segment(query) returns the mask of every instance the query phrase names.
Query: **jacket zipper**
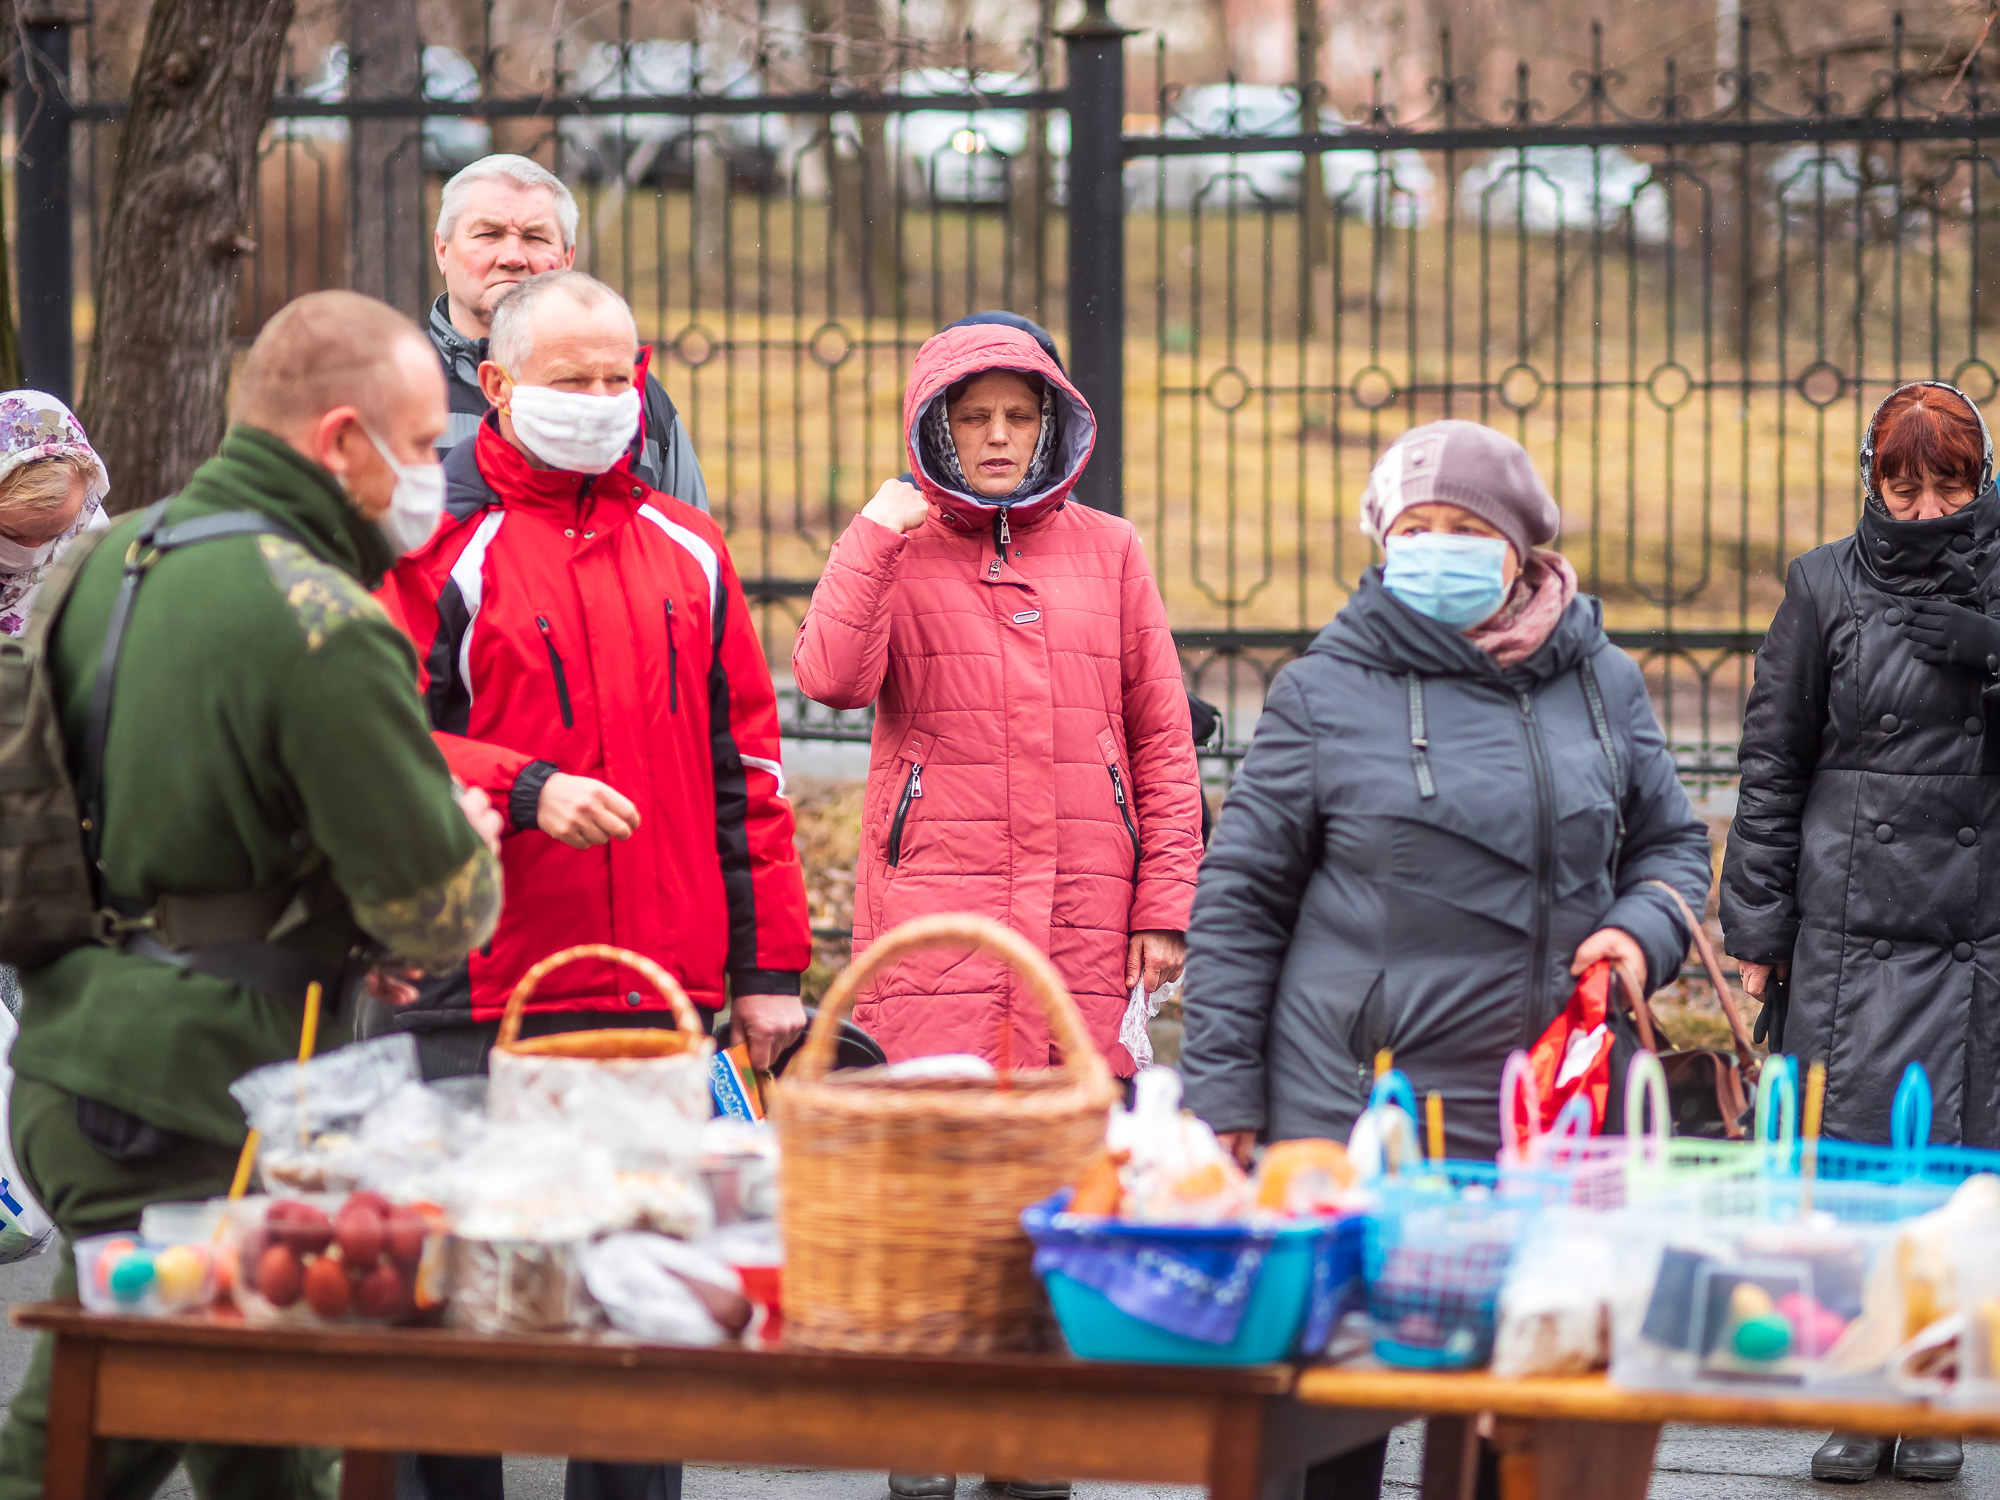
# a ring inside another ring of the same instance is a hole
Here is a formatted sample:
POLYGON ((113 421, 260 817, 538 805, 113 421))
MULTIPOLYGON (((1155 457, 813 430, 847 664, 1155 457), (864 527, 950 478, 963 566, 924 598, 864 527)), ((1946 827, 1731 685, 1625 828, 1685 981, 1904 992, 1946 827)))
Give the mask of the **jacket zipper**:
POLYGON ((563 661, 553 640, 551 629, 545 617, 537 616, 535 620, 544 642, 553 673, 564 728, 573 727, 574 721, 572 708, 563 661))
POLYGON ((888 842, 887 861, 892 868, 899 864, 904 827, 911 802, 923 795, 921 783, 921 763, 913 761, 893 819, 888 842))
POLYGON ((1543 741, 1528 693, 1520 692, 1518 696, 1535 787, 1537 816, 1536 885, 1536 925, 1528 1009, 1523 1018, 1522 1047, 1530 1047, 1534 1041, 1536 1019, 1545 1006, 1551 919, 1550 887, 1553 838, 1553 795, 1543 741))
POLYGON ((665 603, 665 610, 669 673, 669 712, 678 713, 678 655, 675 622, 675 604, 670 598, 665 603))
POLYGON ((1135 882, 1138 878, 1141 859, 1141 847, 1139 834, 1131 816, 1119 768, 1113 764, 1108 767, 1116 804, 1133 848, 1133 878, 1135 882))
POLYGON ((994 536, 995 556, 988 568, 988 580, 998 580, 1001 574, 1007 547, 1011 540, 1011 533, 1005 509, 996 512, 994 523, 994 536))

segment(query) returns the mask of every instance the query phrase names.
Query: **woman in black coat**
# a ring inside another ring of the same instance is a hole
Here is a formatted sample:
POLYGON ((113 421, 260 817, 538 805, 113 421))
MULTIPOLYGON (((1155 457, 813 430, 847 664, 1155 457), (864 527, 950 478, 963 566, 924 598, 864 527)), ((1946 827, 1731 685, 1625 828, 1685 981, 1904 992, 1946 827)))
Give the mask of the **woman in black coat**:
MULTIPOLYGON (((1741 793, 1724 866, 1721 917, 1728 951, 1740 960, 1746 991, 1766 999, 1773 1050, 1827 1062, 1824 1126, 1830 1137, 1888 1142, 1893 1097, 1906 1064, 1921 1061, 1934 1090, 1933 1140, 2000 1146, 2000 748, 1989 731, 1988 706, 2000 693, 2000 620, 1994 619, 2000 515, 1990 435, 1975 405, 1949 384, 1923 382, 1896 390, 1873 416, 1861 454, 1864 509, 1855 534, 1811 550, 1790 564, 1784 599, 1760 649, 1740 747, 1741 793)), ((1884 1452, 1881 1440, 1834 1437, 1813 1460, 1816 1478, 1866 1478, 1884 1452)), ((1957 1444, 1907 1441, 1895 1469, 1904 1477, 1949 1478, 1958 1468, 1957 1444)))

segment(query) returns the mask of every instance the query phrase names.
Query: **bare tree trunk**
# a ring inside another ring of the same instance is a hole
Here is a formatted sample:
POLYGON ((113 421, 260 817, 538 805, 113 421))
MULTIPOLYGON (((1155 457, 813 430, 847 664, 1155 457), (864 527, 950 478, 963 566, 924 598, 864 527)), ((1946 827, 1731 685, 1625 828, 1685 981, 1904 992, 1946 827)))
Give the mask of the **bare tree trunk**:
MULTIPOLYGON (((11 272, 4 214, 0 214, 0 387, 12 389, 26 384, 12 304, 11 272)), ((0 0, 0 91, 4 91, 14 72, 17 31, 14 7, 10 0, 0 0)))
MULTIPOLYGON (((422 233, 423 186, 421 122, 414 119, 356 120, 352 128, 353 252, 350 286, 417 316, 423 311, 427 249, 422 233)), ((348 0, 349 89, 352 98, 411 97, 421 92, 420 41, 417 6, 410 0, 348 0)))
POLYGON ((103 229, 95 295, 97 316, 80 414, 110 472, 118 476, 112 508, 137 508, 176 490, 220 442, 229 359, 228 331, 237 256, 255 247, 246 235, 257 172, 257 145, 276 82, 293 0, 155 0, 142 42, 103 229))
MULTIPOLYGON (((901 309, 902 293, 896 230, 896 163, 890 159, 886 116, 870 113, 857 116, 860 157, 845 156, 829 144, 830 202, 857 278, 868 292, 867 304, 874 316, 892 316, 901 309)), ((880 89, 887 80, 881 68, 886 52, 878 0, 812 0, 808 26, 821 36, 837 36, 846 44, 844 82, 865 89, 880 89)), ((836 75, 835 49, 829 40, 816 46, 818 70, 831 87, 836 75)))
MULTIPOLYGON (((1029 308, 1037 322, 1048 323, 1048 232, 1053 194, 1053 164, 1047 141, 1050 115, 1038 110, 1027 115, 1028 135, 1022 158, 1011 164, 1009 228, 1014 237, 1012 256, 1015 288, 1012 304, 1029 308), (1025 279, 1027 291, 1024 296, 1019 289, 1025 279)), ((1046 90, 1050 83, 1049 62, 1054 44, 1055 0, 1038 0, 1037 41, 1039 60, 1036 87, 1046 90)))

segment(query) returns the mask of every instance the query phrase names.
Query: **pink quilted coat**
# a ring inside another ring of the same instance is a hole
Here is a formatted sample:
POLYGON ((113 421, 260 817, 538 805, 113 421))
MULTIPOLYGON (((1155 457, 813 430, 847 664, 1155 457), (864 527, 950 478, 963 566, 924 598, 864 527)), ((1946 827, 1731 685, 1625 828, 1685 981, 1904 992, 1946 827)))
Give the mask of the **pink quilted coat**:
MULTIPOLYGON (((966 911, 999 918, 1048 953, 1074 994, 1093 1038, 1121 1076, 1134 1069, 1116 1034, 1128 1000, 1123 967, 1131 931, 1186 929, 1201 852, 1198 780, 1185 691, 1161 599, 1138 535, 1127 521, 1066 500, 1091 453, 1096 425, 1087 404, 1030 335, 1008 326, 950 327, 922 345, 904 401, 904 422, 913 476, 932 506, 929 520, 903 537, 858 516, 835 545, 795 644, 793 668, 801 692, 835 709, 876 705, 856 893, 855 952, 910 917, 966 911), (1028 370, 1054 386, 1062 412, 1062 439, 1052 487, 1002 508, 940 485, 926 470, 914 434, 925 408, 962 377, 993 368, 1028 370)), ((892 1059, 959 1051, 997 1059, 1004 1027, 1015 1066, 1054 1059, 1041 1011, 995 962, 941 951, 897 965, 855 1010, 892 1059)))

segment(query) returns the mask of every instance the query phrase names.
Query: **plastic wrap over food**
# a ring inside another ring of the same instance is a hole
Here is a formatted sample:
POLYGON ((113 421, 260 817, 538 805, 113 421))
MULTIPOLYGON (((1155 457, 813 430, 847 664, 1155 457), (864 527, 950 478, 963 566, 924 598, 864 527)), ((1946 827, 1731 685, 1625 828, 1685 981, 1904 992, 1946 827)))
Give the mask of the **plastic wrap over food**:
POLYGON ((1135 1222, 1165 1224, 1216 1224, 1243 1220, 1255 1205, 1249 1180, 1206 1123, 1181 1111, 1180 1077, 1170 1069, 1151 1068, 1137 1074, 1134 1109, 1112 1108, 1107 1134, 1107 1150, 1118 1164, 1123 1216, 1135 1222))
POLYGON ((700 1153, 700 1129, 711 1116, 713 1106, 707 1059, 712 1044, 704 1040, 701 1049, 668 1058, 588 1059, 493 1052, 488 1102, 493 1120, 569 1130, 611 1152, 619 1168, 642 1171, 674 1170, 692 1174, 700 1153))
POLYGON ((737 1272, 715 1256, 671 1238, 655 1234, 627 1233, 607 1237, 584 1250, 580 1263, 585 1284, 612 1327, 635 1337, 666 1343, 708 1345, 741 1333, 750 1321, 752 1310, 737 1272))
POLYGON ((1607 1367, 1611 1358, 1613 1320, 1619 1308, 1645 1297, 1644 1280, 1621 1271, 1619 1258, 1596 1216, 1580 1211, 1553 1209, 1535 1221, 1512 1262, 1500 1294, 1498 1326, 1492 1362, 1493 1374, 1511 1377, 1580 1374, 1607 1367))
POLYGON ((271 1063, 244 1074, 229 1087, 249 1123, 263 1137, 257 1166, 266 1185, 279 1190, 346 1191, 359 1185, 361 1165, 356 1135, 365 1117, 398 1089, 422 1082, 415 1037, 397 1033, 337 1049, 304 1062, 271 1063))

